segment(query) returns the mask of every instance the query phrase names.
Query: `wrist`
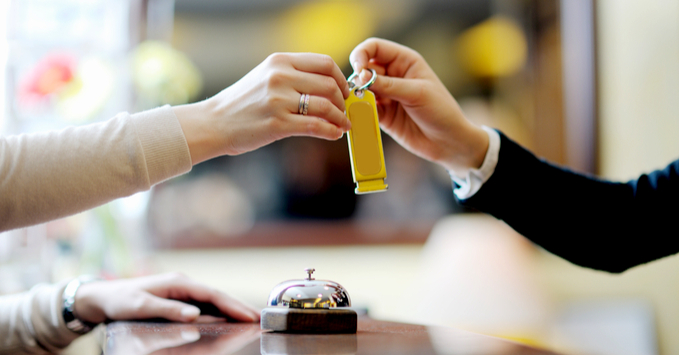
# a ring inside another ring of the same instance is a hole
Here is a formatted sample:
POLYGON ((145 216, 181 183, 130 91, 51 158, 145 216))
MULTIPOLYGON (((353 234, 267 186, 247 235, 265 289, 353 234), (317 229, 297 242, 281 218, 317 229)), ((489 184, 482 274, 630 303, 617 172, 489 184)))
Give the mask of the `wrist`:
POLYGON ((489 140, 488 133, 482 128, 470 123, 466 129, 459 131, 459 138, 451 137, 452 145, 446 157, 438 163, 449 171, 453 171, 459 175, 464 175, 471 169, 479 169, 482 165, 489 147, 489 140))
POLYGON ((90 276, 82 276, 69 282, 64 289, 62 296, 62 317, 67 328, 72 331, 79 334, 85 334, 94 328, 97 324, 102 322, 104 320, 93 320, 92 318, 88 317, 91 312, 87 311, 85 306, 84 313, 82 307, 78 307, 76 311, 76 303, 79 306, 84 303, 78 295, 83 287, 88 283, 98 280, 97 278, 90 276), (78 312, 83 312, 82 314, 78 312))
POLYGON ((185 138, 189 147, 192 163, 194 165, 220 155, 215 152, 213 133, 208 124, 213 113, 209 100, 205 100, 199 102, 177 106, 173 106, 172 108, 177 118, 184 133, 185 138))
POLYGON ((85 283, 80 286, 75 294, 74 303, 74 315, 79 319, 85 322, 96 324, 106 321, 107 317, 101 306, 97 301, 97 283, 85 283))

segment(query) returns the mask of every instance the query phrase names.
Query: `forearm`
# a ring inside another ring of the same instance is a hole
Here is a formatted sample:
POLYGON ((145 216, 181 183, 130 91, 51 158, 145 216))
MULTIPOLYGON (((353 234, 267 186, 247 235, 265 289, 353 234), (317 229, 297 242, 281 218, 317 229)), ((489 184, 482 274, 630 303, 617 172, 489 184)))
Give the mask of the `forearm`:
POLYGON ((57 285, 38 285, 29 291, 21 294, 0 297, 0 354, 19 354, 23 353, 38 354, 46 354, 55 352, 69 345, 79 335, 67 329, 61 316, 61 296, 66 283, 61 283, 57 285))
POLYGON ((215 129, 214 125, 210 123, 215 121, 214 105, 208 100, 199 102, 171 107, 178 120, 183 131, 188 145, 190 149, 191 160, 194 165, 213 158, 220 155, 224 149, 220 144, 219 140, 215 139, 215 129))
POLYGON ((154 184, 190 170, 191 164, 188 148, 178 121, 169 106, 133 115, 123 113, 106 122, 79 127, 72 127, 61 131, 5 137, 0 139, 0 231, 22 227, 64 217, 140 191, 148 190, 154 184))
POLYGON ((497 168, 492 176, 475 195, 459 203, 484 211, 503 220, 518 232, 549 251, 579 265, 618 273, 630 267, 678 252, 676 238, 667 238, 667 230, 672 230, 672 213, 676 213, 676 207, 670 204, 663 192, 649 187, 649 179, 641 178, 639 182, 619 183, 604 181, 565 170, 540 160, 503 135, 497 168))

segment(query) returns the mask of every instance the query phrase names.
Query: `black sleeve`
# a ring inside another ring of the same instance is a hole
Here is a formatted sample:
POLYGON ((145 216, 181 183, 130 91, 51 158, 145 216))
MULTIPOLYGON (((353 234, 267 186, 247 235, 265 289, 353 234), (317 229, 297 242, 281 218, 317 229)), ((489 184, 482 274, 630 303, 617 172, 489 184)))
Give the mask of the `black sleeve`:
POLYGON ((627 183, 610 182, 572 172, 539 159, 500 132, 501 142, 498 164, 492 176, 475 195, 465 200, 457 200, 460 204, 488 213, 504 221, 518 232, 550 252, 580 266, 612 272, 622 272, 631 267, 679 252, 678 232, 674 230, 679 219, 679 159, 665 168, 640 177, 627 183))

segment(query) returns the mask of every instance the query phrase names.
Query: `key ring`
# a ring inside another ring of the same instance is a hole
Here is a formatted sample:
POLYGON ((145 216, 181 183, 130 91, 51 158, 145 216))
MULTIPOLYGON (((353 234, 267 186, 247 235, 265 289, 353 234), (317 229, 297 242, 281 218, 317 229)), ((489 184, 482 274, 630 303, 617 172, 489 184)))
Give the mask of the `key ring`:
MULTIPOLYGON (((372 76, 370 80, 365 84, 361 86, 356 89, 358 91, 362 91, 370 87, 376 80, 376 72, 374 69, 370 69, 371 73, 372 71, 372 76)), ((350 89, 352 89, 357 85, 352 81, 360 74, 356 72, 355 72, 351 74, 347 80, 350 84, 350 89)))

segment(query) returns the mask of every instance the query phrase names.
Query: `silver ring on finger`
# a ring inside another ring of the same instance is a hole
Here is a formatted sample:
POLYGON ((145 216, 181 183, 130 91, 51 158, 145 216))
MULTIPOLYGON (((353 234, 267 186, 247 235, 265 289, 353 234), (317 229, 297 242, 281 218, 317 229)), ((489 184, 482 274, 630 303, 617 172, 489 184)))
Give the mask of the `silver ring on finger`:
POLYGON ((304 106, 305 101, 305 97, 309 96, 305 94, 301 94, 298 106, 298 114, 302 114, 304 106))
POLYGON ((310 97, 308 94, 305 94, 304 102, 302 110, 302 115, 305 116, 307 115, 308 111, 308 109, 310 97))

